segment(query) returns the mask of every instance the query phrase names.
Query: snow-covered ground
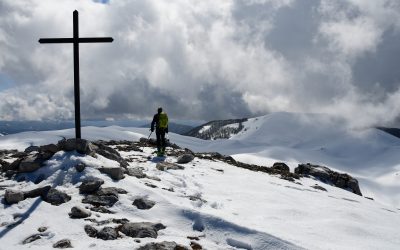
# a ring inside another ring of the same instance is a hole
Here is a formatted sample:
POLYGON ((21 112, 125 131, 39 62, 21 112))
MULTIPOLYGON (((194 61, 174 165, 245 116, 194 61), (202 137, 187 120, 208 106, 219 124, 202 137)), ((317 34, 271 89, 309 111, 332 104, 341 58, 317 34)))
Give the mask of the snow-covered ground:
MULTIPOLYGON (((399 249, 400 243, 400 209, 400 168, 399 139, 375 129, 351 130, 340 121, 321 115, 301 115, 286 113, 277 113, 261 117, 249 119, 241 133, 228 140, 206 141, 170 133, 170 140, 180 146, 203 152, 217 151, 245 162, 269 165, 276 161, 284 161, 293 169, 300 162, 318 163, 350 174, 359 179, 361 190, 365 196, 374 197, 374 201, 319 182, 328 192, 311 188, 317 181, 306 178, 300 179, 301 185, 286 181, 270 175, 234 167, 225 163, 198 159, 186 165, 184 170, 159 171, 155 167, 156 163, 151 161, 132 162, 130 167, 143 167, 147 175, 160 177, 161 181, 131 177, 116 182, 92 168, 88 168, 80 175, 71 166, 80 161, 95 166, 113 164, 102 158, 59 152, 40 170, 51 176, 42 183, 57 186, 72 196, 72 200, 58 207, 31 198, 0 210, 0 224, 12 223, 17 215, 29 213, 29 217, 14 229, 3 233, 6 227, 0 227, 0 249, 40 249, 51 248, 51 244, 62 238, 69 238, 76 249, 124 249, 130 249, 139 245, 130 238, 125 238, 115 241, 105 241, 87 237, 82 227, 89 223, 82 220, 70 220, 67 214, 72 206, 79 204, 82 198, 77 189, 81 180, 87 176, 96 176, 106 180, 105 186, 117 186, 127 190, 128 194, 120 196, 120 200, 111 208, 117 213, 113 215, 100 214, 98 220, 109 218, 127 218, 132 221, 162 222, 168 228, 160 231, 157 241, 172 240, 188 246, 190 242, 186 236, 203 236, 199 242, 205 249, 326 249, 399 249), (21 241, 41 226, 49 227, 48 239, 42 239, 27 245, 20 245, 21 241), (130 204, 137 196, 147 196, 158 203, 150 210, 138 210, 130 204), (194 230, 202 226, 206 229, 202 233, 194 230), (154 184, 159 188, 151 188, 144 183, 154 184), (199 197, 194 202, 188 197, 199 197), (174 188, 174 192, 164 190, 174 188)), ((57 131, 29 132, 0 137, 0 149, 14 149, 22 150, 31 145, 40 145, 57 142, 63 137, 73 137, 74 129, 57 131)), ((105 128, 85 127, 82 132, 84 138, 92 140, 137 140, 148 135, 148 129, 136 128, 109 127, 105 128)), ((154 149, 144 148, 145 152, 120 152, 125 157, 140 159, 148 155, 154 149)), ((3 180, 0 185, 12 185, 27 191, 33 183, 19 183, 3 180)), ((175 157, 169 157, 168 161, 175 162, 175 157)), ((148 238, 141 243, 150 242, 148 238)))

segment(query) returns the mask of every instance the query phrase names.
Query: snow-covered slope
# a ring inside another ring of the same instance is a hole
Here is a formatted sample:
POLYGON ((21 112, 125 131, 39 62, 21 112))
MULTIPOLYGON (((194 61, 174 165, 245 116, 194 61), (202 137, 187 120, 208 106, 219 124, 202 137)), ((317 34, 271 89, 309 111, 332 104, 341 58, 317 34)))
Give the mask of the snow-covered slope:
MULTIPOLYGON (((119 152, 126 158, 132 160, 129 167, 142 167, 148 176, 158 177, 160 181, 151 178, 139 179, 129 176, 117 182, 97 171, 96 167, 113 163, 105 159, 71 153, 58 152, 40 171, 50 176, 42 183, 54 186, 72 195, 71 201, 56 207, 36 199, 28 199, 0 210, 0 249, 51 249, 51 244, 62 238, 69 238, 76 249, 124 249, 130 249, 153 240, 142 239, 140 244, 134 242, 132 238, 125 237, 116 241, 105 241, 88 237, 82 229, 89 221, 69 219, 68 214, 72 206, 81 204, 82 196, 77 188, 84 177, 95 176, 105 180, 104 186, 114 186, 124 188, 129 193, 120 195, 120 200, 111 208, 116 214, 93 213, 92 217, 100 221, 110 218, 126 218, 132 221, 143 221, 160 222, 168 227, 160 231, 156 241, 171 240, 189 246, 188 236, 200 236, 199 243, 206 249, 396 249, 400 244, 399 174, 400 170, 399 139, 375 129, 359 130, 350 130, 341 121, 320 115, 301 115, 286 113, 278 113, 247 120, 242 132, 228 140, 207 141, 195 138, 170 134, 170 141, 199 152, 214 151, 232 155, 238 160, 261 165, 271 165, 275 161, 284 161, 292 168, 303 162, 317 163, 349 173, 359 179, 363 195, 374 197, 374 201, 308 178, 302 178, 298 185, 264 173, 248 171, 225 163, 196 158, 193 163, 185 164, 185 170, 158 171, 155 162, 143 160, 154 149, 143 147, 144 152, 133 151, 119 152), (156 201, 156 206, 149 210, 139 210, 132 206, 132 201, 140 195, 156 201), (21 241, 36 231, 39 226, 49 227, 47 236, 28 245, 21 245, 21 241), (78 174, 73 167, 78 161, 93 166, 78 174), (9 231, 6 226, 19 220, 22 214, 25 221, 9 231), (310 188, 317 183, 326 188, 327 192, 310 188), (203 232, 196 231, 204 226, 203 232), (150 184, 158 186, 153 189, 150 184)), ((0 149, 17 149, 21 151, 31 145, 40 145, 57 142, 63 137, 73 137, 74 131, 70 129, 61 131, 29 132, 0 137, 0 149)), ((142 137, 147 137, 148 129, 112 127, 103 128, 85 127, 82 132, 84 138, 92 140, 128 140, 137 141, 142 137)), ((33 187, 33 183, 0 180, 0 196, 4 195, 4 186, 27 190, 33 187)), ((169 157, 167 161, 176 162, 176 157, 169 157)))
POLYGON ((239 132, 243 129, 243 122, 247 121, 247 118, 241 119, 219 120, 211 121, 192 129, 184 134, 185 135, 194 137, 207 140, 224 139, 228 139, 239 132))

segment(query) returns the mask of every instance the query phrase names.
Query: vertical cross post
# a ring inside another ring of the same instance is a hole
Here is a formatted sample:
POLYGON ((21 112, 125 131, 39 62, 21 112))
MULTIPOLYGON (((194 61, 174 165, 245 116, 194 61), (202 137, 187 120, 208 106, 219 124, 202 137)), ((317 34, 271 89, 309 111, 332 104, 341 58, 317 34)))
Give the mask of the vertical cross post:
POLYGON ((81 138, 81 128, 80 107, 80 90, 79 63, 79 25, 78 12, 76 9, 73 13, 73 42, 74 64, 74 91, 75 113, 75 129, 76 139, 81 138))
POLYGON ((76 9, 73 13, 73 38, 43 38, 39 39, 39 43, 73 43, 73 50, 74 72, 74 93, 75 115, 75 134, 77 139, 81 139, 81 125, 80 102, 80 88, 79 65, 79 43, 94 43, 113 42, 113 37, 87 37, 79 38, 79 27, 78 12, 76 9))

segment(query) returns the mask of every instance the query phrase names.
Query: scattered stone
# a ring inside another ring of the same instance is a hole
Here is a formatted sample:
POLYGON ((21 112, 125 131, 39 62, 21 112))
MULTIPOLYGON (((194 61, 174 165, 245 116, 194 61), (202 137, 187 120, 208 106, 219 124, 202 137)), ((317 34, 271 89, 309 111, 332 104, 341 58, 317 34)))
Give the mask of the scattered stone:
POLYGON ((147 183, 146 181, 145 185, 152 188, 157 188, 157 186, 151 183, 147 183))
POLYGON ((171 188, 162 188, 162 189, 170 192, 174 192, 174 191, 173 187, 169 187, 171 188))
POLYGON ((155 224, 147 222, 142 222, 140 223, 126 223, 121 226, 120 231, 126 235, 130 237, 137 238, 148 238, 146 237, 153 238, 157 238, 158 235, 157 231, 166 228, 161 223, 155 224))
POLYGON ((133 205, 137 207, 137 208, 143 210, 147 210, 153 207, 156 203, 153 201, 149 200, 145 198, 136 198, 132 204, 133 205))
POLYGON ((59 241, 54 244, 53 243, 53 248, 72 248, 72 245, 70 240, 68 239, 63 239, 59 241))
POLYGON ((117 197, 114 195, 104 195, 100 196, 94 195, 89 195, 81 201, 83 202, 81 203, 86 203, 91 204, 94 206, 102 206, 111 207, 118 201, 118 197, 117 197))
POLYGON ((71 212, 69 214, 70 218, 86 218, 91 216, 91 212, 77 206, 75 206, 71 208, 71 212))
POLYGON ((107 195, 114 195, 114 196, 118 197, 118 194, 125 194, 129 193, 125 190, 121 188, 111 187, 107 187, 105 188, 100 188, 96 193, 96 195, 100 196, 107 195))
MULTIPOLYGON (((370 200, 374 200, 374 198, 370 197, 365 197, 365 198, 370 200)), ((400 210, 400 209, 399 208, 399 210, 400 210)))
POLYGON ((182 164, 188 163, 195 159, 194 155, 190 154, 184 154, 180 156, 177 159, 177 163, 182 164))
POLYGON ((184 169, 184 167, 179 165, 175 163, 164 162, 160 162, 156 164, 156 168, 159 170, 163 171, 168 170, 180 170, 184 169))
POLYGON ((119 180, 124 178, 124 172, 122 168, 118 167, 103 167, 99 169, 99 171, 106 174, 112 178, 114 180, 119 180))
POLYGON ((97 191, 104 182, 105 181, 99 178, 93 177, 92 178, 88 178, 82 181, 82 183, 79 187, 80 193, 93 193, 97 191))
POLYGON ((158 177, 154 176, 147 176, 148 179, 156 181, 160 181, 162 180, 158 177))
POLYGON ((164 241, 162 242, 152 242, 138 248, 138 250, 189 250, 187 247, 180 245, 175 242, 170 242, 164 241))
POLYGON ((97 147, 95 150, 96 153, 103 156, 107 158, 118 162, 122 168, 126 168, 130 165, 126 162, 126 160, 122 158, 118 151, 104 144, 106 144, 106 143, 101 141, 93 142, 93 144, 97 147))
POLYGON ((327 193, 327 189, 326 189, 323 187, 316 184, 317 185, 311 186, 311 187, 318 190, 326 191, 327 193))
POLYGON ((23 240, 22 244, 28 244, 39 239, 41 239, 41 234, 34 234, 28 237, 24 240, 23 240))
POLYGON ((49 152, 54 154, 58 152, 59 151, 60 151, 59 147, 57 145, 53 144, 50 144, 41 146, 40 147, 39 151, 42 152, 49 152))
POLYGON ((43 196, 48 193, 51 188, 51 186, 49 185, 46 186, 38 188, 25 192, 24 193, 24 198, 33 198, 41 196, 43 196))
POLYGON ((77 172, 83 172, 86 167, 87 166, 83 163, 78 163, 80 164, 75 165, 75 170, 76 168, 77 172))
POLYGON ((303 175, 309 175, 319 179, 320 180, 325 183, 330 184, 343 189, 348 190, 358 195, 362 196, 358 183, 356 179, 347 174, 335 172, 328 168, 324 166, 317 165, 313 165, 309 163, 305 164, 299 164, 297 168, 295 169, 295 173, 303 175))
POLYGON ((89 237, 92 237, 96 238, 98 233, 98 230, 92 226, 88 225, 85 225, 84 229, 86 233, 89 237))
POLYGON ((194 241, 191 241, 190 245, 192 249, 193 250, 202 250, 203 249, 201 245, 198 243, 194 241))
POLYGON ((58 206, 59 205, 68 202, 70 199, 71 201, 71 196, 54 188, 50 188, 50 190, 42 196, 42 199, 50 204, 58 206))
POLYGON ((99 238, 105 240, 114 240, 118 238, 118 234, 117 230, 111 227, 104 227, 101 231, 97 233, 97 238, 99 238))
POLYGON ((73 139, 64 139, 58 142, 57 146, 59 150, 68 151, 72 151, 76 150, 78 153, 83 154, 90 155, 94 155, 94 154, 96 147, 90 142, 86 140, 77 138, 79 139, 71 138, 73 139))
POLYGON ((39 147, 37 146, 30 146, 24 150, 25 153, 38 152, 39 152, 39 147))
POLYGON ((133 240, 137 243, 141 243, 142 242, 138 239, 133 240))
POLYGON ((19 172, 22 173, 33 172, 42 167, 44 160, 41 158, 39 154, 34 154, 36 155, 29 155, 20 162, 18 169, 19 172))
POLYGON ((188 239, 193 240, 199 241, 201 239, 199 237, 195 236, 187 236, 188 239))
POLYGON ((97 206, 99 207, 91 207, 90 210, 96 212, 110 214, 112 214, 116 213, 102 206, 97 206))
POLYGON ((45 232, 48 228, 44 226, 43 227, 39 227, 38 230, 38 232, 45 232))
POLYGON ((141 168, 136 167, 134 168, 128 168, 126 172, 127 175, 132 176, 133 176, 140 179, 141 178, 145 178, 146 176, 146 175, 141 168))
POLYGON ((282 162, 275 162, 272 167, 272 169, 275 169, 282 172, 290 172, 290 170, 289 166, 286 166, 288 165, 282 162))
POLYGON ((20 191, 13 190, 7 189, 5 192, 5 201, 9 204, 14 204, 19 202, 23 200, 24 200, 24 193, 20 191))

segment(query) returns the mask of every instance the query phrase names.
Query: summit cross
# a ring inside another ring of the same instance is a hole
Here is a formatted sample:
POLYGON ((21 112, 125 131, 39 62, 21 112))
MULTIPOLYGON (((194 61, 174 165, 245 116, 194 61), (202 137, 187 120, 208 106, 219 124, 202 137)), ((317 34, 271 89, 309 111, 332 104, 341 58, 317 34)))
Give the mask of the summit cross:
POLYGON ((73 43, 73 52, 74 58, 73 56, 74 68, 74 91, 75 113, 75 129, 76 139, 81 138, 81 128, 80 105, 80 89, 79 66, 79 43, 94 43, 113 42, 113 37, 79 37, 79 31, 78 12, 76 9, 73 13, 73 38, 40 38, 38 43, 73 43))

